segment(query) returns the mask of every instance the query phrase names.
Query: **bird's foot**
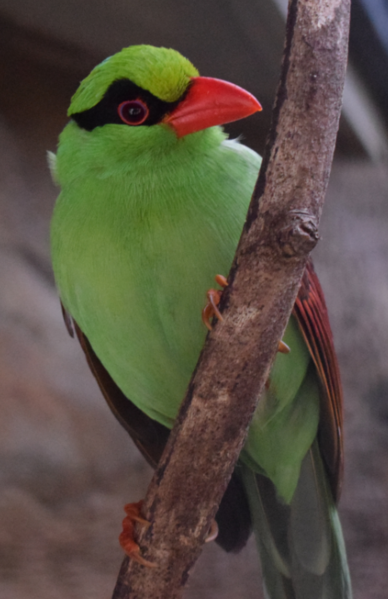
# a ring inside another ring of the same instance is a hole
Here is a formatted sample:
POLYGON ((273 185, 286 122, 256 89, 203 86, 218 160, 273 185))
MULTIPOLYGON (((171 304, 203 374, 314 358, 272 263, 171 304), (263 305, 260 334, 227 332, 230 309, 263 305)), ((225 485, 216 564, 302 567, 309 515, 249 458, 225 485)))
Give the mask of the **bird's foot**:
MULTIPOLYGON (((211 331, 212 327, 210 323, 210 319, 215 316, 219 320, 224 320, 220 312, 217 307, 221 299, 222 294, 222 290, 209 289, 206 294, 208 301, 205 307, 202 312, 202 320, 206 327, 211 331)), ((216 275, 215 280, 223 289, 228 285, 226 278, 222 275, 216 275)))
MULTIPOLYGON (((215 316, 222 322, 223 318, 217 307, 221 299, 222 295, 222 290, 209 289, 207 292, 207 297, 208 301, 202 312, 202 320, 206 327, 210 330, 212 330, 212 327, 210 323, 210 319, 215 316)), ((280 340, 278 344, 278 352, 285 354, 287 354, 291 351, 290 348, 284 341, 280 340)), ((227 279, 222 275, 216 275, 214 280, 224 289, 228 284, 227 279)))
POLYGON ((127 504, 123 507, 127 515, 122 522, 123 530, 119 537, 120 544, 125 553, 132 559, 142 565, 148 567, 155 567, 156 564, 147 560, 140 555, 140 548, 134 539, 134 524, 136 522, 148 528, 150 526, 150 522, 146 520, 141 516, 140 512, 143 502, 139 500, 139 502, 127 504))

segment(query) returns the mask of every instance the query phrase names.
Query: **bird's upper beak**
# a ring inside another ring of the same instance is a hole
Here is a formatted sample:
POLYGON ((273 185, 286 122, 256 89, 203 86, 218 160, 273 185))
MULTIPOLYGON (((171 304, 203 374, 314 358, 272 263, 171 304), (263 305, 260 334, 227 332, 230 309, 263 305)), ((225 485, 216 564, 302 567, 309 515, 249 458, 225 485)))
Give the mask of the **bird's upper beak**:
POLYGON ((182 137, 188 134, 200 131, 206 128, 231 122, 244 118, 262 109, 261 105, 254 96, 242 88, 226 81, 207 77, 193 77, 187 94, 174 110, 162 120, 175 130, 177 137, 182 137))

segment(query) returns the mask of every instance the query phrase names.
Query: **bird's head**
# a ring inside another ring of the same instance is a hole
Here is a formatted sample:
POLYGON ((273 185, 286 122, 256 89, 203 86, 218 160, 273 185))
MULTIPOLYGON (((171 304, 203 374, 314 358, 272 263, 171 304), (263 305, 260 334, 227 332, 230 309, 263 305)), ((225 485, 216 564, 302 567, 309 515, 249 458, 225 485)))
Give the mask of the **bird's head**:
POLYGON ((128 127, 144 127, 152 125, 161 125, 172 128, 178 138, 207 128, 241 119, 261 110, 261 106, 254 96, 240 87, 224 81, 207 77, 200 77, 194 66, 177 51, 145 45, 130 46, 108 58, 92 70, 90 74, 83 80, 72 99, 68 114, 82 129, 89 131, 107 124, 122 125, 128 127))

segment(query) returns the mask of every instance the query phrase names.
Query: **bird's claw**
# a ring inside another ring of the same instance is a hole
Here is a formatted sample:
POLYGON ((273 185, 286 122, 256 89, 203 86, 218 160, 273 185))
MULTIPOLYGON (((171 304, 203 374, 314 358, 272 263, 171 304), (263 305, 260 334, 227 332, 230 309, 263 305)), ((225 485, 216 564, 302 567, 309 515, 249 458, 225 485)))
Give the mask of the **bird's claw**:
POLYGON ((286 354, 290 353, 290 347, 282 340, 280 340, 278 344, 278 349, 277 351, 281 353, 286 354))
POLYGON ((144 519, 140 514, 143 501, 138 501, 140 502, 127 504, 123 507, 127 515, 122 522, 123 530, 119 537, 119 541, 122 548, 129 558, 130 558, 142 565, 148 567, 155 567, 156 564, 147 560, 140 555, 140 548, 134 539, 134 524, 136 522, 148 528, 150 526, 150 522, 144 519))
POLYGON ((219 528, 217 523, 216 520, 213 520, 208 532, 207 536, 204 543, 208 543, 214 541, 217 537, 219 532, 219 528))
MULTIPOLYGON (((278 343, 278 347, 277 351, 281 353, 286 354, 290 353, 291 350, 289 346, 282 340, 281 339, 278 343)), ((271 382, 270 377, 266 380, 265 387, 268 390, 270 386, 271 382)))
MULTIPOLYGON (((208 301, 205 307, 202 312, 202 320, 206 327, 211 331, 212 327, 210 323, 210 318, 215 317, 222 322, 223 318, 217 307, 221 299, 222 294, 222 290, 209 289, 206 294, 208 301)), ((216 275, 215 280, 221 287, 225 288, 228 284, 226 278, 222 275, 216 275)))

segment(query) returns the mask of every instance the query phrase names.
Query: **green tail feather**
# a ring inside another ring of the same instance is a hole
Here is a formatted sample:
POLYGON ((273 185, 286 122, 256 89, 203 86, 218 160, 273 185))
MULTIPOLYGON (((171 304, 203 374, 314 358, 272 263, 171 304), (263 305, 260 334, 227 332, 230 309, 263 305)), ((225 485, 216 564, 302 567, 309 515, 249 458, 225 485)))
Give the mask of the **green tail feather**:
POLYGON ((266 599, 351 599, 352 595, 345 548, 340 524, 316 441, 303 460, 298 484, 289 506, 278 497, 273 483, 266 477, 255 473, 245 465, 241 465, 241 473, 249 501, 256 538, 261 560, 265 595, 266 599))

